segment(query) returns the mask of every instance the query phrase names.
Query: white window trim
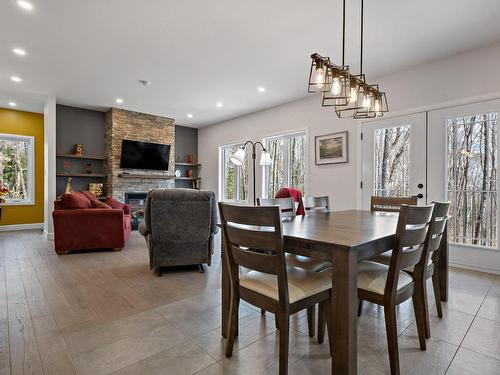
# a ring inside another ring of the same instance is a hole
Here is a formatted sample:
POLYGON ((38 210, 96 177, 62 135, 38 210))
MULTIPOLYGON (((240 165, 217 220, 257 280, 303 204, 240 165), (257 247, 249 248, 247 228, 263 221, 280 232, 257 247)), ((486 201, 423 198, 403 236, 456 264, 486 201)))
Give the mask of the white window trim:
MULTIPOLYGON (((291 137, 291 136, 299 134, 304 134, 305 138, 304 145, 304 158, 305 168, 304 179, 305 177, 304 186, 305 192, 301 192, 304 194, 309 191, 309 128, 304 128, 302 129, 298 129, 287 131, 285 131, 266 136, 262 138, 262 143, 267 149, 267 142, 275 139, 291 137)), ((262 185, 261 187, 262 191, 261 195, 265 198, 269 198, 268 193, 269 167, 262 169, 262 185)), ((289 166, 287 165, 288 174, 290 174, 290 170, 289 166)), ((288 177, 288 181, 290 181, 290 175, 288 177)), ((289 159, 287 162, 289 163, 289 159)))
POLYGON ((35 181, 34 177, 35 167, 35 137, 31 136, 8 134, 0 133, 0 139, 5 140, 17 141, 21 141, 28 142, 28 181, 27 185, 28 189, 28 199, 24 200, 12 200, 8 199, 6 203, 0 204, 2 206, 10 206, 35 205, 34 191, 35 193, 35 181))
MULTIPOLYGON (((225 190, 224 185, 225 179, 224 156, 224 149, 231 147, 238 146, 242 146, 245 142, 236 142, 228 144, 218 146, 219 152, 219 174, 218 172, 219 180, 219 201, 224 202, 230 202, 242 204, 247 204, 249 201, 249 197, 250 193, 249 190, 249 186, 247 186, 247 195, 246 199, 242 200, 234 199, 227 199, 224 195, 225 190)), ((235 185, 235 195, 238 196, 238 192, 240 187, 237 182, 235 185)), ((240 168, 236 168, 237 181, 240 173, 240 168)), ((248 162, 248 153, 247 157, 245 161, 248 162)), ((249 178, 251 177, 249 171, 249 178)), ((247 151, 245 148, 245 154, 247 151)))

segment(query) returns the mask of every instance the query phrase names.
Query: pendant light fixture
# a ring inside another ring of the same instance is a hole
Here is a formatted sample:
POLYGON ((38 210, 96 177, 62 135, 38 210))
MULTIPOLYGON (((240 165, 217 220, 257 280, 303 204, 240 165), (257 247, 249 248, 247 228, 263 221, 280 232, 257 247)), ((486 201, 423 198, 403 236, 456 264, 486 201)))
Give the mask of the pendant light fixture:
POLYGON ((329 57, 323 57, 316 53, 311 56, 312 60, 309 82, 309 88, 308 92, 322 92, 322 106, 327 107, 334 106, 336 114, 340 118, 347 118, 362 119, 378 117, 383 115, 388 109, 386 94, 380 91, 378 84, 368 84, 363 73, 363 53, 364 31, 364 0, 361 0, 361 31, 360 60, 360 73, 352 76, 349 72, 349 67, 345 65, 345 0, 343 0, 343 33, 342 56, 342 66, 338 67, 331 64, 329 57))
POLYGON ((349 67, 345 65, 345 0, 343 0, 343 33, 342 56, 342 64, 339 66, 331 62, 329 57, 324 57, 316 53, 311 55, 312 60, 309 77, 308 92, 311 93, 321 92, 323 97, 323 102, 328 106, 347 105, 350 91, 350 78, 349 67))

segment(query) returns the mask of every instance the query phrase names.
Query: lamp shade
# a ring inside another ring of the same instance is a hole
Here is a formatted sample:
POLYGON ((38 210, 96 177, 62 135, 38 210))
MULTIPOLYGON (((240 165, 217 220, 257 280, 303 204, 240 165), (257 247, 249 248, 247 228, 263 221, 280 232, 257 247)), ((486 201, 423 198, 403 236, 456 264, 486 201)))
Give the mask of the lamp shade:
POLYGON ((270 166, 272 163, 272 161, 270 153, 265 150, 263 150, 261 154, 260 163, 261 166, 270 166))
POLYGON ((238 166, 242 166, 244 162, 245 158, 245 150, 242 148, 238 148, 238 149, 234 154, 229 157, 229 160, 234 164, 238 166))

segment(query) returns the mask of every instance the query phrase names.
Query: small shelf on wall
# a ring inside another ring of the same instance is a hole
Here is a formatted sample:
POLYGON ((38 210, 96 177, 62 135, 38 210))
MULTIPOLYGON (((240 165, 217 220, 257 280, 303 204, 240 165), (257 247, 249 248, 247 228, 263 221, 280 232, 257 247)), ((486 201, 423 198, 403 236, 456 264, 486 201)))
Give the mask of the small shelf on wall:
POLYGON ((100 156, 94 155, 79 155, 73 154, 57 153, 56 156, 60 158, 70 158, 84 160, 99 160, 103 161, 105 158, 100 156))
POLYGON ((188 180, 190 181, 201 180, 201 178, 193 177, 175 177, 175 180, 188 180))
POLYGON ((104 174, 90 173, 67 173, 69 174, 63 173, 57 173, 56 176, 59 177, 81 177, 86 178, 84 177, 93 178, 104 178, 105 176, 104 174))
POLYGON ((178 166, 195 167, 201 167, 201 164, 187 163, 180 162, 176 162, 175 165, 178 166))

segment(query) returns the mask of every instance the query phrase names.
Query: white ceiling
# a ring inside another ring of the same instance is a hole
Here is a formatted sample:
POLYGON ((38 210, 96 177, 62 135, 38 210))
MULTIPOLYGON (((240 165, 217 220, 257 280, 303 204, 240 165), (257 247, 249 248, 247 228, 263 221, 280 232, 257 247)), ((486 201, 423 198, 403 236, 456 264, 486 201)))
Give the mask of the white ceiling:
MULTIPOLYGON (((113 106, 176 118, 176 124, 200 127, 304 97, 311 53, 316 52, 329 56, 340 64, 341 0, 336 0, 115 0, 32 0, 34 11, 26 11, 17 6, 15 0, 1 0, 0 5, 0 106, 5 106, 13 99, 21 109, 41 111, 44 95, 54 93, 59 103, 89 108, 104 109, 113 106), (15 56, 10 49, 19 46, 25 48, 28 54, 23 57, 15 56), (141 79, 153 81, 152 87, 144 87, 137 82, 141 79), (13 74, 23 78, 23 83, 14 83, 9 79, 13 74), (257 92, 258 86, 266 86, 267 92, 263 94, 257 92), (124 98, 122 106, 115 103, 116 97, 124 98), (218 101, 223 102, 223 108, 215 108, 218 101), (191 119, 186 118, 187 112, 195 116, 191 119)), ((500 0, 366 0, 365 71, 370 78, 495 42, 500 40, 500 0)), ((347 0, 348 20, 347 62, 357 71, 359 56, 359 0, 347 0)))

